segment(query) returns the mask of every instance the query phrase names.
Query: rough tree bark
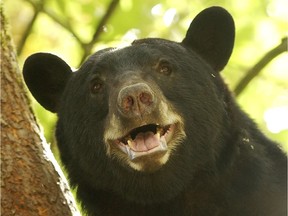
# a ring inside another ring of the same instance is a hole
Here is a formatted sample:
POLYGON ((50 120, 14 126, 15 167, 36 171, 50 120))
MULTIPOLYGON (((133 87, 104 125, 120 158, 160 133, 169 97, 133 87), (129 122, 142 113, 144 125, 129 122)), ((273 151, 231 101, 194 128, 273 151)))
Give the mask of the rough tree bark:
POLYGON ((8 216, 14 215, 25 216, 58 216, 81 215, 77 210, 73 197, 70 192, 64 176, 56 162, 51 152, 40 131, 28 102, 24 89, 16 58, 15 50, 11 42, 11 38, 7 32, 7 27, 5 18, 3 15, 3 5, 0 3, 1 17, 1 85, 1 184, 1 216, 8 216))

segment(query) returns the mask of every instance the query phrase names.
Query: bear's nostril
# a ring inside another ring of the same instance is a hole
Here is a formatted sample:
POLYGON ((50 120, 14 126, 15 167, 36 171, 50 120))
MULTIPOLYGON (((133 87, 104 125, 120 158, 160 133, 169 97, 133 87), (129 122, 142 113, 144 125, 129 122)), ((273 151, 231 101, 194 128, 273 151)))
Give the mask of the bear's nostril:
POLYGON ((151 94, 147 92, 142 92, 141 94, 140 92, 139 98, 140 102, 146 105, 150 106, 153 102, 152 94, 151 94))
POLYGON ((134 100, 132 96, 128 96, 124 98, 123 101, 122 106, 125 111, 129 111, 133 106, 134 104, 134 100))

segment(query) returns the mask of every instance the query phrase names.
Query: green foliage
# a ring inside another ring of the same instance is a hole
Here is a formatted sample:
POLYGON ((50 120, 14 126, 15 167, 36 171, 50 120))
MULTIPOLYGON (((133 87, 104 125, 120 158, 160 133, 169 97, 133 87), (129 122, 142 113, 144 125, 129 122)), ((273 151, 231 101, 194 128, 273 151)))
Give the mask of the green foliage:
MULTIPOLYGON (((150 37, 161 37, 177 41, 181 41, 193 17, 204 8, 214 5, 222 6, 231 12, 235 20, 237 30, 235 48, 230 62, 222 73, 232 90, 245 75, 250 68, 268 51, 279 44, 281 40, 285 35, 287 30, 288 18, 285 10, 286 0, 257 0, 253 1, 247 0, 238 1, 234 0, 193 0, 169 0, 163 1, 149 0, 143 1, 121 0, 117 5, 101 28, 103 30, 100 35, 95 38, 93 36, 101 20, 105 15, 112 0, 106 0, 97 1, 91 0, 41 0, 7 0, 5 4, 7 13, 12 27, 12 32, 16 45, 20 44, 34 14, 40 12, 28 33, 23 50, 19 54, 20 65, 32 53, 42 51, 55 53, 60 56, 73 67, 78 67, 84 55, 109 46, 127 45, 137 38, 150 37), (88 46, 92 46, 91 51, 88 46)), ((286 52, 275 59, 255 77, 239 96, 238 101, 245 111, 254 117, 259 126, 267 135, 283 144, 284 149, 288 150, 288 64, 288 56, 286 52), (284 125, 277 132, 276 126, 284 125)), ((45 135, 49 141, 53 142, 53 126, 57 117, 43 110, 36 102, 32 104, 45 130, 45 135)))

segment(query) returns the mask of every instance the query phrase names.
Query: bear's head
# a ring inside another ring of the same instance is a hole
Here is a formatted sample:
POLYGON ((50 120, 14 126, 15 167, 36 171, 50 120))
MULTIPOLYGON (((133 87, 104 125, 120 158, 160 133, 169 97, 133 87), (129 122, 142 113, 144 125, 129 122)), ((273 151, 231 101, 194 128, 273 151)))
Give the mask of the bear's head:
POLYGON ((215 148, 221 148, 220 142, 226 135, 222 129, 228 126, 229 122, 223 90, 224 86, 220 77, 219 73, 227 63, 232 51, 234 42, 234 21, 227 11, 219 7, 211 7, 198 14, 191 24, 183 41, 179 43, 157 38, 152 38, 136 40, 129 46, 121 49, 109 48, 96 52, 74 73, 62 59, 54 55, 46 53, 37 53, 29 57, 25 62, 23 71, 26 84, 34 97, 46 109, 57 113, 58 117, 56 136, 62 159, 73 185, 90 185, 95 189, 99 188, 113 191, 133 199, 154 200, 149 191, 160 191, 158 199, 166 199, 178 193, 193 176, 197 171, 208 168, 217 157, 215 148), (170 182, 177 182, 173 193, 163 196, 160 188, 149 189, 152 181, 160 183, 164 191, 171 186, 170 182), (128 185, 135 185, 133 192, 128 185))

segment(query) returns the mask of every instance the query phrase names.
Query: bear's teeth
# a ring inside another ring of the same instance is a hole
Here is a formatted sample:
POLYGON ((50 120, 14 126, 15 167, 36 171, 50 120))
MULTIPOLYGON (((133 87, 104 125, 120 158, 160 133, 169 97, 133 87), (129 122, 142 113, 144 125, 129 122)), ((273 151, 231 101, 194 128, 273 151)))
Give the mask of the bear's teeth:
POLYGON ((161 126, 157 124, 155 126, 155 130, 151 130, 143 131, 139 130, 137 133, 137 129, 139 129, 140 128, 133 129, 135 130, 131 132, 121 139, 119 139, 121 143, 122 143, 131 147, 133 144, 132 145, 133 140, 137 137, 137 134, 146 132, 150 131, 157 135, 158 139, 168 133, 171 125, 163 126, 161 126))
POLYGON ((131 160, 133 160, 135 158, 135 154, 134 153, 128 145, 125 145, 127 155, 128 155, 131 160))
POLYGON ((132 138, 130 134, 126 136, 120 141, 123 143, 126 145, 127 145, 129 140, 132 141, 132 138))
POLYGON ((157 128, 156 134, 159 134, 157 133, 161 134, 159 135, 164 134, 164 132, 163 128, 158 125, 157 128))
POLYGON ((130 148, 134 147, 133 146, 132 141, 133 143, 132 138, 131 138, 127 140, 127 143, 130 148))

